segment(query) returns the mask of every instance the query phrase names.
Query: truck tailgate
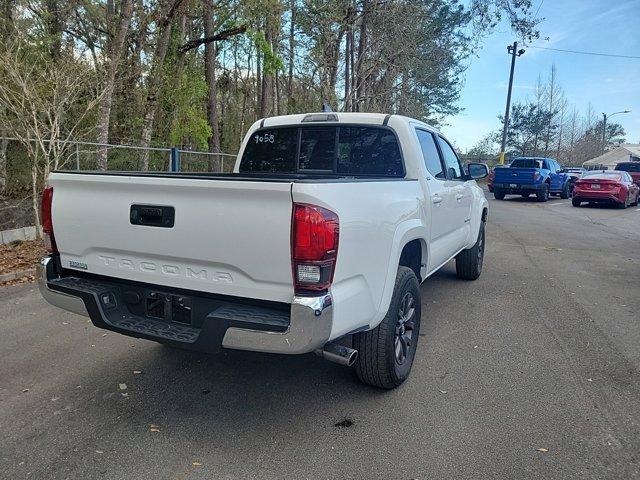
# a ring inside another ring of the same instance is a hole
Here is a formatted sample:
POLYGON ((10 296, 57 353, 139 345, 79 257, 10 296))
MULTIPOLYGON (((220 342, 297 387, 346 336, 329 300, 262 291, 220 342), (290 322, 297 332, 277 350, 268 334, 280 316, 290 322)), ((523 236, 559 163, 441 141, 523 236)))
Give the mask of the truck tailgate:
POLYGON ((292 206, 290 181, 274 182, 166 177, 160 176, 123 176, 103 174, 58 173, 50 174, 49 183, 54 190, 52 212, 55 236, 63 267, 95 274, 170 287, 273 301, 290 302, 293 296, 290 249, 290 229, 292 206), (131 218, 133 206, 141 214, 158 212, 157 207, 174 207, 174 225, 156 226, 136 224, 131 218))
POLYGON ((534 175, 537 170, 533 168, 515 168, 504 167, 494 169, 495 174, 494 183, 505 184, 513 183, 514 184, 531 184, 535 183, 534 179, 534 175))

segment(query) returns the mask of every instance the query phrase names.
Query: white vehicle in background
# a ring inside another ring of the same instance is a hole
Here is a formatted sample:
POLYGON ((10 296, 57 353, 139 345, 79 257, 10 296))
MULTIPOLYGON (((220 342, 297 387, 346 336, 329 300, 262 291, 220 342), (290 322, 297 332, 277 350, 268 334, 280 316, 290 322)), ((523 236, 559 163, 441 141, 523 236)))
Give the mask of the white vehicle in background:
POLYGON ((43 259, 39 273, 42 295, 53 305, 90 317, 96 327, 176 346, 210 352, 223 348, 290 354, 317 353, 338 363, 353 366, 362 382, 388 389, 400 385, 409 375, 418 342, 421 316, 420 283, 453 258, 460 278, 474 281, 482 272, 487 201, 474 180, 489 174, 485 164, 463 166, 450 144, 437 130, 419 121, 396 115, 356 113, 317 113, 267 118, 253 124, 245 137, 232 174, 220 174, 57 171, 51 174, 43 198, 43 224, 51 245, 51 255, 43 259))

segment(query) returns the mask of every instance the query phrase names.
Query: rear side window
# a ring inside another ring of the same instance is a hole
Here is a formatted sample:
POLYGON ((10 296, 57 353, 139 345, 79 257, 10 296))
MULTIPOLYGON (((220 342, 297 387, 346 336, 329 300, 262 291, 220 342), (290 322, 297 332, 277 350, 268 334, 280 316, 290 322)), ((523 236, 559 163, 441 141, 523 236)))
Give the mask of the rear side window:
POLYGON ((240 163, 239 171, 243 173, 322 173, 359 176, 382 176, 403 177, 404 173, 401 151, 395 134, 389 128, 362 126, 318 126, 267 128, 256 131, 248 141, 240 163))

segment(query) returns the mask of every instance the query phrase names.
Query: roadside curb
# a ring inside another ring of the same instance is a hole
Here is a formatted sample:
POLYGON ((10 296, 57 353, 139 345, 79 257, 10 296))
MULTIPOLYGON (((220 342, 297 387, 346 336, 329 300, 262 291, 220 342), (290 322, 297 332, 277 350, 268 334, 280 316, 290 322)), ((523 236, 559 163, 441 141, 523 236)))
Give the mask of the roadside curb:
POLYGON ((1 275, 0 276, 0 284, 27 276, 34 276, 36 272, 35 269, 22 270, 24 271, 13 272, 1 275))
POLYGON ((20 241, 35 240, 37 237, 37 226, 29 226, 15 229, 7 230, 0 232, 0 244, 6 244, 10 243, 14 241, 20 241))

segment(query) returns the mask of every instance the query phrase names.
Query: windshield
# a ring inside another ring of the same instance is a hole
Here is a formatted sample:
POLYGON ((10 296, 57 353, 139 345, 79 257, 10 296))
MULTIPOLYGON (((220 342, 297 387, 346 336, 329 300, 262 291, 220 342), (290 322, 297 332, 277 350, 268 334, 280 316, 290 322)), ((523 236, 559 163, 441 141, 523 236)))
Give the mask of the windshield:
POLYGON ((527 158, 518 158, 513 160, 510 166, 513 168, 542 168, 542 161, 537 159, 527 158))
POLYGON ((396 136, 390 128, 363 126, 319 126, 279 127, 261 129, 255 132, 248 141, 242 157, 239 169, 241 173, 322 173, 355 176, 384 176, 399 177, 404 176, 402 157, 396 136))

